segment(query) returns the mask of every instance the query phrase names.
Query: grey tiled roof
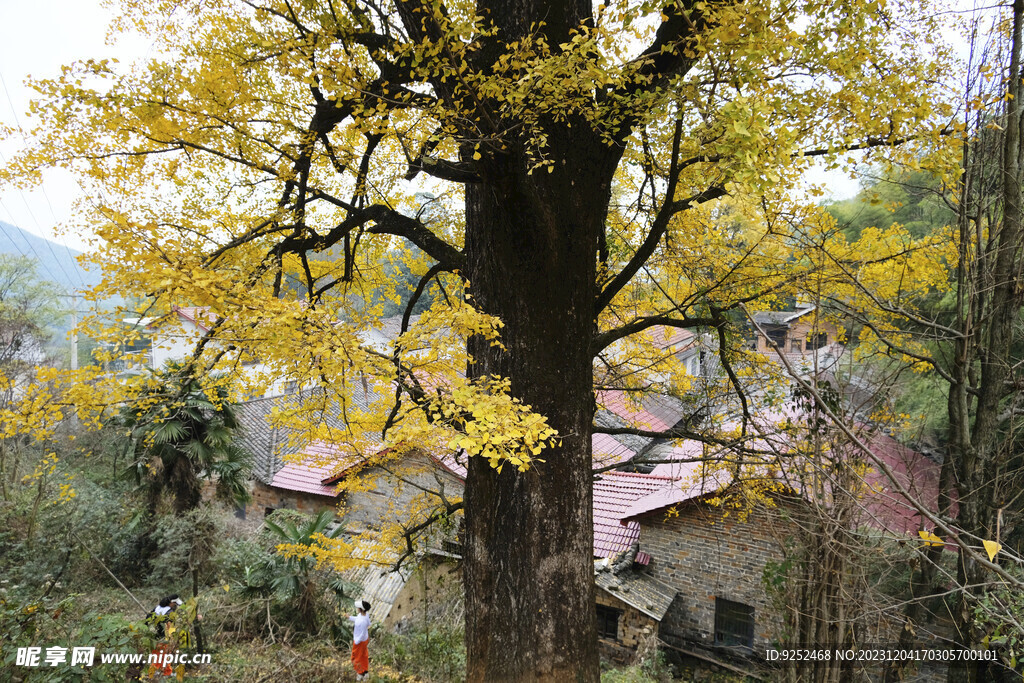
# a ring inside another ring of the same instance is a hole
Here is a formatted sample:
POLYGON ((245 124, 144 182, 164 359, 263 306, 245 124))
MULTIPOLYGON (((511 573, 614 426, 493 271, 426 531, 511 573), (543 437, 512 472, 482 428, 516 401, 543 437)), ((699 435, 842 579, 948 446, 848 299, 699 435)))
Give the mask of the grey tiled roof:
MULTIPOLYGON (((401 331, 402 314, 379 320, 379 327, 373 327, 363 330, 360 335, 362 342, 367 345, 380 351, 386 351, 389 345, 397 339, 401 331)), ((415 315, 410 318, 410 327, 416 324, 421 316, 415 315)))
MULTIPOLYGON (((610 428, 628 427, 632 426, 623 419, 611 412, 606 410, 598 410, 594 417, 594 424, 599 427, 610 428)), ((623 435, 614 435, 614 439, 635 453, 640 452, 654 440, 650 438, 636 435, 625 434, 623 435)))
POLYGON ((675 589, 653 578, 641 571, 629 570, 616 575, 607 569, 595 573, 595 584, 600 588, 658 621, 663 619, 677 593, 675 589))
POLYGON ((397 571, 389 571, 378 566, 373 565, 364 567, 351 569, 341 572, 344 578, 360 587, 361 592, 358 597, 370 602, 371 608, 369 614, 372 623, 383 624, 387 619, 396 599, 410 576, 411 570, 404 567, 397 571))
POLYGON ((761 311, 753 313, 753 321, 760 325, 786 325, 808 313, 814 310, 813 306, 792 311, 761 311))
MULTIPOLYGON (((261 398, 237 404, 235 408, 241 427, 239 441, 253 456, 253 476, 262 483, 269 484, 283 465, 282 456, 300 452, 307 444, 293 440, 294 430, 271 424, 271 415, 274 408, 285 409, 296 407, 302 401, 321 400, 325 404, 318 417, 325 424, 332 429, 344 431, 346 426, 341 417, 341 408, 337 402, 328 398, 322 389, 312 389, 290 394, 261 398)), ((355 386, 351 396, 358 408, 365 410, 376 397, 371 387, 368 392, 364 386, 355 386)))
POLYGON ((675 426, 681 419, 687 415, 687 411, 682 401, 672 396, 661 394, 649 394, 644 401, 644 407, 651 413, 670 426, 675 426))

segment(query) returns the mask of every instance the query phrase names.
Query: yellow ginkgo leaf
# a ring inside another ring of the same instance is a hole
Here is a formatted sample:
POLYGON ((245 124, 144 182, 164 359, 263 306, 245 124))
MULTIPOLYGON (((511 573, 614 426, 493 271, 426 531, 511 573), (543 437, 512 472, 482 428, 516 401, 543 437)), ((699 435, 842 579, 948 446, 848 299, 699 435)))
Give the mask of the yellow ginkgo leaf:
POLYGON ((943 545, 943 540, 933 533, 934 532, 921 530, 919 531, 919 535, 922 539, 926 541, 929 547, 937 547, 943 545))
POLYGON ((989 557, 990 561, 993 561, 995 556, 999 551, 1002 547, 1000 543, 993 541, 988 540, 984 540, 983 545, 989 557))

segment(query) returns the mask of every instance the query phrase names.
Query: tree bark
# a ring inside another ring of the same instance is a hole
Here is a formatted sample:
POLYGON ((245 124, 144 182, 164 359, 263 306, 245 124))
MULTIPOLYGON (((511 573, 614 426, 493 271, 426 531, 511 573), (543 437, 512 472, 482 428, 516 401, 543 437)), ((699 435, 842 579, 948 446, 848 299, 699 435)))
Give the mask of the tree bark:
POLYGON ((484 458, 471 458, 466 491, 466 536, 464 560, 468 681, 595 681, 599 680, 592 556, 592 487, 590 427, 594 410, 591 344, 595 327, 593 303, 596 293, 596 249, 608 206, 612 175, 618 155, 581 126, 549 132, 552 157, 560 161, 549 174, 543 167, 529 174, 531 161, 523 148, 489 159, 484 183, 467 187, 466 248, 472 304, 502 319, 502 350, 476 338, 470 340, 470 377, 497 375, 510 378, 512 394, 544 416, 560 435, 560 444, 539 454, 543 461, 523 474, 510 466, 497 473, 484 458))
MULTIPOLYGON (((995 521, 998 509, 1005 504, 1005 491, 1001 490, 999 476, 1009 461, 999 418, 1000 406, 1010 393, 1007 387, 1012 374, 1011 355, 1014 339, 1013 329, 1021 309, 1020 271, 1024 239, 1024 214, 1022 210, 1019 161, 1021 153, 1020 125, 1022 23, 1024 19, 1024 0, 1013 0, 1010 51, 997 188, 1000 212, 997 223, 977 226, 978 231, 986 226, 991 234, 989 254, 991 269, 979 267, 974 300, 964 329, 966 341, 957 348, 955 371, 959 383, 951 387, 949 402, 952 453, 957 463, 959 506, 957 521, 961 528, 977 538, 996 540, 995 521), (980 379, 976 391, 976 408, 970 421, 969 378, 976 361, 980 363, 980 379)), ((965 648, 981 647, 983 635, 973 615, 975 601, 989 577, 987 570, 961 551, 957 576, 961 589, 954 614, 958 642, 965 648)), ((972 683, 991 679, 987 661, 951 664, 947 680, 972 683)))

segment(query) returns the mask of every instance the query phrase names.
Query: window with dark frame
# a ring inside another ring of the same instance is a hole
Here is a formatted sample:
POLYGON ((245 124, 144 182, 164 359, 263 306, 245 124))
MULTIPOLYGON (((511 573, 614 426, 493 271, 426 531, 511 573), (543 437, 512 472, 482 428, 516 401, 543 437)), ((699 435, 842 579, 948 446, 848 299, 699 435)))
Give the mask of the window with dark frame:
POLYGON ((714 644, 719 646, 752 648, 754 636, 754 607, 719 597, 715 597, 715 621, 714 644))
POLYGON ((622 613, 622 611, 608 606, 596 604, 597 618, 597 628, 599 637, 601 637, 613 640, 618 640, 618 626, 619 618, 622 613))
POLYGON ((786 340, 788 332, 788 327, 766 327, 765 332, 768 339, 781 349, 785 349, 786 340))
POLYGON ((807 342, 807 350, 816 350, 828 345, 828 337, 827 333, 823 332, 816 335, 809 335, 807 342))

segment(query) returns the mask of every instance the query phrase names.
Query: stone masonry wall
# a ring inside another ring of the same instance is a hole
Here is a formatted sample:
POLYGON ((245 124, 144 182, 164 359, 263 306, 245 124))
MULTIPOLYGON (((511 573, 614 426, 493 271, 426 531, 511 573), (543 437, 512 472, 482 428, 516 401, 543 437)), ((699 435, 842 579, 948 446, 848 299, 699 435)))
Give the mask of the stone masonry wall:
POLYGON ((462 623, 461 566, 456 559, 424 556, 396 597, 384 625, 392 631, 402 632, 427 622, 462 623))
POLYGON ((620 610, 617 637, 615 641, 599 637, 599 650, 603 659, 620 664, 630 664, 635 657, 638 646, 653 634, 657 634, 659 629, 658 622, 639 610, 599 587, 596 591, 596 604, 610 607, 620 610))
POLYGON ((262 519, 266 509, 288 508, 314 515, 324 509, 334 511, 338 518, 345 517, 347 528, 357 531, 380 528, 404 519, 415 498, 422 495, 422 488, 438 489, 438 478, 444 484, 446 495, 456 499, 462 496, 463 483, 458 478, 443 470, 423 453, 415 452, 405 455, 400 462, 389 464, 389 471, 376 467, 369 467, 356 474, 357 480, 351 490, 342 490, 337 497, 323 496, 271 487, 260 482, 254 482, 251 501, 247 508, 247 516, 262 519))
POLYGON ((266 509, 293 509, 309 514, 316 514, 325 509, 336 512, 338 499, 282 489, 272 488, 260 482, 255 482, 252 491, 252 499, 247 506, 247 517, 263 520, 266 509))
POLYGON ((690 503, 680 507, 678 516, 668 516, 664 510, 641 517, 641 549, 653 557, 649 570, 652 576, 680 591, 662 622, 661 633, 665 639, 711 646, 714 642, 715 598, 722 598, 754 607, 754 651, 761 651, 777 635, 782 621, 770 606, 762 582, 765 563, 782 558, 780 541, 786 537, 785 523, 777 515, 763 509, 756 509, 742 522, 737 512, 699 503, 690 503))
POLYGON ((464 483, 436 463, 427 455, 417 450, 403 455, 399 461, 388 463, 386 470, 379 466, 368 467, 358 473, 351 489, 342 493, 344 504, 344 514, 348 527, 354 530, 377 529, 407 521, 411 511, 418 507, 417 501, 424 498, 424 489, 437 491, 442 485, 447 498, 454 499, 462 498, 464 483))
POLYGON ((615 642, 619 644, 635 650, 642 641, 650 634, 658 632, 658 622, 634 607, 605 591, 598 588, 596 592, 596 604, 603 605, 614 608, 623 612, 618 621, 618 634, 615 642))

